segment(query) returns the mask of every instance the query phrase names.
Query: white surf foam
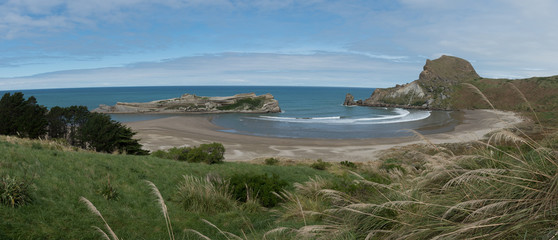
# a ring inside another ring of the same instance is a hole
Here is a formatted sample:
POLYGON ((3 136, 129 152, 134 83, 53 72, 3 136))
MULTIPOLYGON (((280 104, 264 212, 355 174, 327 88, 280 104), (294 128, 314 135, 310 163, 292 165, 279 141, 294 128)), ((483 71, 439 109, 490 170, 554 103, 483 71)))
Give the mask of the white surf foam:
POLYGON ((334 124, 383 124, 416 121, 424 119, 430 116, 430 111, 415 111, 411 112, 407 110, 399 108, 393 110, 394 115, 382 115, 374 117, 366 118, 344 118, 340 116, 320 117, 299 118, 291 117, 262 116, 254 119, 262 120, 295 123, 311 123, 334 124))

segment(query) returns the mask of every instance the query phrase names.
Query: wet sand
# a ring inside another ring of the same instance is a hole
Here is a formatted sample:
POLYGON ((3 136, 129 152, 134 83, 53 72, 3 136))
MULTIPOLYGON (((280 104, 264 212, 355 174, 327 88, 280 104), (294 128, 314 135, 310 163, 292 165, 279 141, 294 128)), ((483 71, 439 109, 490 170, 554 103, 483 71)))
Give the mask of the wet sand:
MULTIPOLYGON (((295 160, 322 159, 326 161, 368 161, 375 160, 380 152, 389 148, 425 142, 418 137, 388 138, 358 139, 324 139, 282 138, 265 137, 237 134, 220 131, 224 129, 211 123, 210 116, 186 115, 160 119, 126 123, 130 127, 139 134, 135 136, 139 138, 145 149, 152 150, 167 149, 172 147, 195 146, 203 143, 220 142, 226 147, 225 161, 250 161, 257 158, 266 158, 271 157, 286 158, 295 160)), ((478 140, 491 131, 512 126, 523 120, 513 112, 508 112, 489 110, 464 110, 460 124, 452 131, 444 133, 430 134, 425 136, 433 143, 443 143, 464 142, 478 140)))

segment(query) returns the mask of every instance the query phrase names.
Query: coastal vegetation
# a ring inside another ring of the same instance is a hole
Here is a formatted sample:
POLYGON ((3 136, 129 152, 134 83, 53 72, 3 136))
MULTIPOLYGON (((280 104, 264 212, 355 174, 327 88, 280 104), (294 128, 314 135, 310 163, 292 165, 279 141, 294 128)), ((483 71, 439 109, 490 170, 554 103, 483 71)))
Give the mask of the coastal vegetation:
POLYGON ((102 222, 78 199, 83 196, 101 212, 115 234, 121 238, 166 238, 165 218, 154 199, 146 180, 154 183, 163 197, 175 239, 204 239, 190 229, 212 239, 222 239, 226 233, 245 239, 381 239, 404 238, 408 239, 443 238, 552 238, 556 233, 556 194, 555 182, 558 175, 558 162, 556 151, 558 136, 552 134, 539 141, 534 141, 527 136, 503 130, 495 133, 486 141, 467 144, 417 145, 394 150, 376 162, 368 164, 331 164, 326 171, 313 169, 309 164, 292 165, 281 161, 275 165, 240 163, 226 163, 215 165, 182 162, 151 157, 100 154, 84 151, 74 152, 71 146, 40 140, 29 140, 12 137, 0 137, 0 157, 2 182, 26 182, 21 195, 30 200, 18 206, 2 203, 0 214, 5 218, 0 225, 3 238, 69 238, 92 239, 102 236, 90 226, 101 226, 102 222))
POLYGON ((197 147, 174 147, 167 150, 157 150, 152 153, 153 156, 163 158, 176 160, 180 161, 195 162, 203 162, 209 164, 221 163, 224 158, 225 149, 223 145, 219 143, 214 143, 208 144, 202 144, 197 147))
POLYGON ((137 139, 133 139, 134 133, 130 128, 125 126, 118 122, 111 120, 109 115, 98 113, 92 113, 84 106, 73 106, 64 108, 60 107, 54 107, 49 110, 45 107, 38 104, 36 98, 32 96, 26 100, 21 92, 17 92, 13 94, 7 93, 0 99, 0 134, 31 138, 46 138, 68 142, 70 145, 81 148, 101 152, 110 153, 115 151, 121 153, 140 155, 146 155, 148 152, 142 149, 137 139))
MULTIPOLYGON (((226 162, 221 164, 190 163, 147 156, 139 156, 115 154, 101 154, 74 148, 66 144, 44 140, 33 140, 3 135, 0 139, 0 179, 7 178, 23 181, 28 185, 26 195, 31 196, 32 201, 16 208, 4 204, 0 205, 0 239, 98 239, 102 236, 91 226, 102 226, 102 221, 90 213, 86 205, 78 200, 82 197, 94 204, 117 235, 123 239, 160 239, 168 236, 163 215, 145 180, 149 180, 157 186, 167 205, 175 236, 180 239, 198 239, 184 229, 194 229, 209 236, 219 236, 219 231, 207 224, 203 220, 211 222, 223 230, 242 236, 243 232, 252 237, 259 239, 268 231, 274 228, 279 217, 273 212, 262 206, 257 199, 264 194, 264 190, 257 190, 255 186, 268 187, 273 191, 281 191, 274 185, 286 190, 294 190, 294 183, 307 181, 315 175, 328 179, 334 176, 330 173, 316 170, 304 165, 276 166, 226 162), (245 201, 230 197, 233 193, 225 196, 231 204, 224 203, 220 205, 210 200, 217 197, 211 187, 203 188, 197 182, 209 182, 217 184, 219 178, 230 182, 233 177, 238 180, 228 186, 250 186, 245 201), (197 192, 200 200, 188 200, 183 198, 186 193, 197 192), (189 201, 207 205, 191 208, 195 204, 189 204, 186 211, 184 203, 189 201), (105 192, 116 192, 118 197, 107 200, 105 192), (110 184, 110 191, 100 191, 110 184), (189 191, 188 186, 199 186, 195 189, 189 191), (207 212, 204 208, 212 208, 212 212, 207 212), (258 176, 267 175, 249 180, 255 175, 258 176)), ((303 226, 297 221, 283 221, 287 226, 296 227, 303 226)))

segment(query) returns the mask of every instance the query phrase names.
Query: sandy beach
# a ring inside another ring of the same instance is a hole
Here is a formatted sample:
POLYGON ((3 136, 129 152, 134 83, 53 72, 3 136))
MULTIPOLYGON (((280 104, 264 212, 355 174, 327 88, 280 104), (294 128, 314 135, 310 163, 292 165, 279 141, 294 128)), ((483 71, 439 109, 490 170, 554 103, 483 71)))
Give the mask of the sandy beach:
MULTIPOLYGON (((259 158, 277 157, 296 160, 321 159, 325 161, 368 161, 375 160, 380 152, 389 148, 425 142, 418 137, 359 139, 314 139, 261 137, 223 132, 221 127, 212 124, 208 116, 190 115, 185 115, 147 121, 131 122, 126 124, 139 134, 135 136, 141 139, 140 143, 148 150, 168 149, 172 147, 195 146, 203 143, 220 142, 226 147, 225 161, 249 161, 259 158)), ((485 134, 495 130, 512 126, 523 120, 513 112, 508 112, 489 110, 464 110, 462 122, 452 131, 444 133, 425 135, 432 143, 440 143, 465 142, 481 139, 485 134)))

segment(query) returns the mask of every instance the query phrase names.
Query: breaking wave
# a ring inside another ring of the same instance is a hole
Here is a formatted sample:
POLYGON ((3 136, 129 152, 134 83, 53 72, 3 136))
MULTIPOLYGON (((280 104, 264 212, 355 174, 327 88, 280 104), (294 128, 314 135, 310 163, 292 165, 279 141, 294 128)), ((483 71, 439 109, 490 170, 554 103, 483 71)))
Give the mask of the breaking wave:
POLYGON ((333 124, 381 124, 394 123, 416 121, 422 120, 427 118, 431 115, 431 111, 415 111, 411 112, 407 110, 399 108, 393 110, 394 114, 386 115, 380 115, 372 117, 366 118, 355 118, 339 116, 319 117, 287 117, 265 116, 260 116, 254 119, 270 121, 274 121, 294 123, 310 123, 333 124))

